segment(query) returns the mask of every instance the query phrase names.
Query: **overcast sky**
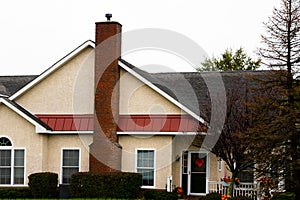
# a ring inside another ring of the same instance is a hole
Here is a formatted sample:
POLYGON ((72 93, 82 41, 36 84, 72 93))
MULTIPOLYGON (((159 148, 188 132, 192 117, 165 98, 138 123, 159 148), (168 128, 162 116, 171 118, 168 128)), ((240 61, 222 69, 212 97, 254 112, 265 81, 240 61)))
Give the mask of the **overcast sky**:
MULTIPOLYGON (((94 40, 95 21, 105 21, 105 13, 113 13, 113 20, 120 22, 123 26, 123 32, 131 31, 144 28, 152 28, 167 29, 183 35, 201 46, 209 56, 218 56, 227 48, 237 49, 242 46, 248 54, 254 57, 254 52, 260 44, 260 35, 266 33, 263 24, 272 13, 273 7, 279 5, 280 0, 153 0, 149 1, 143 0, 87 0, 83 1, 69 0, 12 0, 0 2, 0 22, 1 26, 0 37, 0 75, 10 75, 39 74, 82 43, 87 40, 94 40)), ((134 53, 129 60, 134 63, 134 53)), ((159 58, 154 64, 160 64, 159 58)))

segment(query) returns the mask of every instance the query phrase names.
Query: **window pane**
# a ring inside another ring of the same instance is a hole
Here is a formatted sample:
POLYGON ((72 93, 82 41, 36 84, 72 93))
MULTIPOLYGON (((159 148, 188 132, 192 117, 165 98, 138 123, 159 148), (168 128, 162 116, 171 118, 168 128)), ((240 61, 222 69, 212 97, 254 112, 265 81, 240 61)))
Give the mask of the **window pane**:
POLYGON ((142 174, 142 185, 145 186, 154 186, 154 170, 148 170, 142 169, 138 169, 137 172, 142 174))
POLYGON ((22 167, 15 167, 14 170, 14 184, 24 184, 24 168, 22 167))
POLYGON ((63 178, 62 182, 65 184, 71 183, 70 182, 71 175, 79 171, 79 168, 77 167, 73 168, 63 168, 63 178))
POLYGON ((11 150, 0 150, 0 166, 11 166, 11 150))
POLYGON ((11 184, 11 169, 9 168, 0 168, 0 184, 11 184))
POLYGON ((70 183, 70 179, 72 174, 78 172, 79 170, 79 150, 63 150, 63 164, 62 169, 63 167, 62 176, 62 181, 64 184, 68 183, 66 184, 70 183))
POLYGON ((11 141, 7 138, 5 137, 1 137, 0 140, 0 146, 12 146, 12 145, 11 141))
POLYGON ((254 170, 253 172, 254 166, 252 167, 248 167, 238 174, 238 178, 239 178, 241 182, 249 182, 253 183, 254 181, 254 170))
POLYGON ((154 166, 154 151, 152 150, 138 150, 137 167, 149 167, 153 168, 154 166))
POLYGON ((24 166, 24 150, 15 150, 14 159, 14 165, 17 166, 24 166))
POLYGON ((143 186, 154 186, 154 150, 138 150, 137 153, 137 172, 142 174, 143 184, 143 186))
POLYGON ((63 150, 63 166, 79 166, 79 150, 63 150))
POLYGON ((241 182, 248 182, 253 183, 254 181, 254 176, 253 171, 250 170, 248 171, 249 170, 245 171, 247 170, 240 172, 238 176, 241 182))

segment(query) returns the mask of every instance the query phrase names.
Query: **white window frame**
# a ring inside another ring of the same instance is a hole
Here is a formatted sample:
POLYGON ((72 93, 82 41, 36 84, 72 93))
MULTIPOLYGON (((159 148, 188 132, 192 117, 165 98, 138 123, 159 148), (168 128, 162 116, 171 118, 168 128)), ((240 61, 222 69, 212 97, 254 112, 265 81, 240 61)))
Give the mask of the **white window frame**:
POLYGON ((153 186, 143 186, 142 184, 142 188, 147 188, 145 189, 149 188, 152 189, 156 187, 156 149, 154 148, 136 148, 135 153, 136 151, 135 156, 136 156, 135 161, 135 172, 138 173, 138 166, 137 168, 138 160, 138 151, 153 151, 154 153, 154 158, 153 169, 154 173, 153 182, 153 186))
POLYGON ((10 176, 11 180, 10 179, 10 184, 0 184, 1 187, 16 187, 25 186, 26 176, 26 148, 14 148, 13 145, 12 139, 6 136, 0 136, 0 138, 4 137, 8 139, 9 139, 12 144, 12 146, 0 146, 0 150, 10 150, 11 152, 11 167, 10 165, 11 172, 10 176), (23 168, 24 168, 23 180, 23 184, 14 184, 14 170, 15 166, 14 162, 15 154, 15 150, 23 150, 24 152, 24 164, 23 168))
POLYGON ((223 162, 222 158, 219 158, 218 156, 217 161, 218 166, 218 170, 220 173, 223 169, 223 162))
POLYGON ((78 169, 79 167, 78 172, 82 171, 81 170, 81 149, 79 148, 62 148, 61 151, 61 157, 60 172, 60 184, 65 184, 67 183, 63 183, 63 166, 64 168, 63 163, 63 154, 64 150, 78 150, 79 152, 79 161, 78 166, 79 164, 78 169))

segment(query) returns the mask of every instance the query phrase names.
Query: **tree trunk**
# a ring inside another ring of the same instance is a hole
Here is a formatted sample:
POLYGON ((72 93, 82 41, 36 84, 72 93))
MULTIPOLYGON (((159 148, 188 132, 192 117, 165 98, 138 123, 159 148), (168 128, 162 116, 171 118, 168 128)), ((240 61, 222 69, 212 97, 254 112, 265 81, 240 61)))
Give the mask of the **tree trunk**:
POLYGON ((235 173, 232 173, 232 176, 229 187, 228 192, 230 196, 231 198, 233 194, 235 181, 234 181, 236 176, 235 173))

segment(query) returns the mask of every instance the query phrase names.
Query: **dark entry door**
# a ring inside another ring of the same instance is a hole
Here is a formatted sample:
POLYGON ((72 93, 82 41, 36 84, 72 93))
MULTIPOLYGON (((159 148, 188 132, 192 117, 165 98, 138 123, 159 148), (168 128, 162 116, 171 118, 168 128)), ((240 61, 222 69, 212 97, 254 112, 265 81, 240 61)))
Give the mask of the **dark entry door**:
POLYGON ((184 191, 185 194, 204 194, 207 192, 208 170, 209 167, 208 162, 208 153, 206 152, 192 151, 184 151, 182 154, 182 174, 181 179, 182 187, 184 191))
POLYGON ((189 193, 192 194, 204 194, 206 193, 207 181, 207 154, 205 153, 194 152, 190 152, 189 155, 189 164, 190 168, 189 173, 189 193))

